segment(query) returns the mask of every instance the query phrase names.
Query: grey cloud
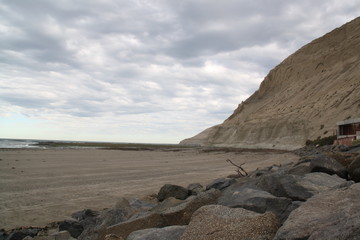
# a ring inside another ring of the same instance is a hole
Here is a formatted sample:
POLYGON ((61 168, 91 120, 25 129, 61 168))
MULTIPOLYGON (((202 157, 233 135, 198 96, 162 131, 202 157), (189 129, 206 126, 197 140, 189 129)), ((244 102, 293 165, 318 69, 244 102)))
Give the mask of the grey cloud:
POLYGON ((75 1, 65 0, 57 1, 37 0, 29 1, 14 0, 0 2, 0 85, 8 87, 6 94, 0 93, 0 100, 12 106, 20 107, 23 113, 40 116, 44 114, 77 118, 95 118, 104 121, 107 116, 115 123, 121 122, 126 126, 133 126, 139 117, 146 119, 146 127, 161 132, 172 132, 168 128, 185 128, 195 132, 203 129, 204 125, 210 125, 223 121, 243 99, 257 89, 262 77, 285 57, 309 41, 355 17, 360 14, 358 0, 349 0, 340 4, 335 0, 310 1, 264 0, 257 1, 237 0, 217 1, 213 0, 153 1, 108 1, 83 0, 75 1), (206 65, 209 61, 214 65, 206 72, 206 65), (25 85, 29 87, 29 91, 22 91, 25 85), (195 127, 188 127, 190 121, 195 127))

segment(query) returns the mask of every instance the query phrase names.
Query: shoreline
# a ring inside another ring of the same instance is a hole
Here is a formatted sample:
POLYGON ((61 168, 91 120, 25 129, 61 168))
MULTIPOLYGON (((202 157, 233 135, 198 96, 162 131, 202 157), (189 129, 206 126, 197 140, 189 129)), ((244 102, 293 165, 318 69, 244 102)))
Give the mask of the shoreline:
POLYGON ((27 149, 0 149, 0 177, 2 181, 0 186, 0 226, 5 229, 11 229, 23 226, 32 225, 42 226, 54 221, 63 220, 76 211, 87 208, 99 210, 113 206, 120 197, 134 198, 156 193, 161 186, 167 183, 177 184, 185 187, 189 184, 197 182, 205 185, 214 179, 234 174, 236 169, 226 161, 227 158, 237 163, 244 163, 243 167, 249 172, 253 171, 257 168, 269 166, 276 164, 284 164, 296 161, 299 157, 289 152, 270 152, 248 151, 234 152, 222 150, 216 151, 205 151, 195 148, 178 149, 174 150, 164 149, 130 151, 122 149, 123 151, 104 149, 61 149, 57 148, 43 149, 29 148, 27 149))

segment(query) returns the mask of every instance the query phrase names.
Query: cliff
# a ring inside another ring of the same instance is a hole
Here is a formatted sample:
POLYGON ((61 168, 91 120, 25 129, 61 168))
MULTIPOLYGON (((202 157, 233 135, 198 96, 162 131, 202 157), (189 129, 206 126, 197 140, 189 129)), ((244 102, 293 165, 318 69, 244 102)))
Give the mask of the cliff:
POLYGON ((231 116, 221 124, 209 128, 191 138, 183 140, 180 144, 209 146, 255 148, 293 149, 302 147, 308 139, 313 140, 319 137, 334 135, 336 130, 336 122, 347 119, 360 117, 360 17, 309 43, 291 55, 269 72, 261 84, 258 90, 245 101, 241 103, 231 116))

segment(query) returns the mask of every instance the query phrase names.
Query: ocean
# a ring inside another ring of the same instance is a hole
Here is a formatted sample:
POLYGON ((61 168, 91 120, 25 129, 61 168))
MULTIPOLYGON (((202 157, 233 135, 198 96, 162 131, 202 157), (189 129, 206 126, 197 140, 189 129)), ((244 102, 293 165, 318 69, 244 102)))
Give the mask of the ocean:
POLYGON ((45 148, 42 146, 38 146, 35 144, 37 144, 42 140, 38 140, 20 139, 1 139, 0 137, 0 148, 45 148))

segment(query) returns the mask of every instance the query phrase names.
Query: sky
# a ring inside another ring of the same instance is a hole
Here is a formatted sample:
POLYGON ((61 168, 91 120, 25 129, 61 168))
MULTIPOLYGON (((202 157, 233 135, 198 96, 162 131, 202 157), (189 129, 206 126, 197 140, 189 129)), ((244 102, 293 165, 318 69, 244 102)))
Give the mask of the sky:
POLYGON ((211 126, 221 123, 246 99, 255 91, 268 72, 300 47, 360 15, 360 0, 271 0, 125 0, 0 0, 0 138, 12 138, 149 143, 175 143, 192 136, 211 126))

